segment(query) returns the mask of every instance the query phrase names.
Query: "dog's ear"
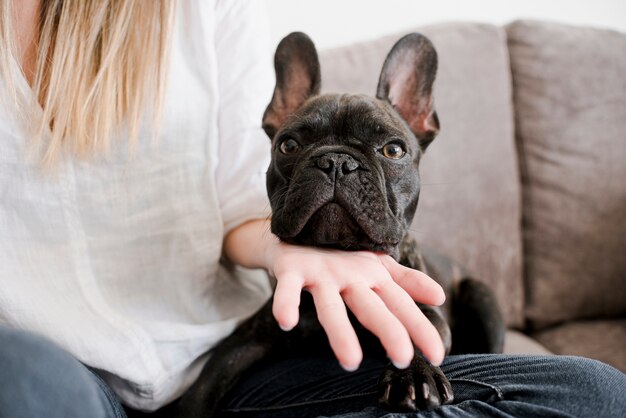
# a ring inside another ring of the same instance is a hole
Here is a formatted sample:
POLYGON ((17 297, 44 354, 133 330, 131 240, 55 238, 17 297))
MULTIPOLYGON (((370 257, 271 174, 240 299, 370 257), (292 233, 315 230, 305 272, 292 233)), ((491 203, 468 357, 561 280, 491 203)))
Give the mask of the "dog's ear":
POLYGON ((432 142, 439 130, 439 122, 437 114, 434 108, 432 91, 437 69, 437 54, 431 42, 423 35, 413 33, 402 38, 393 46, 384 63, 379 80, 376 97, 389 102, 403 118, 417 138, 423 151, 432 142))
POLYGON ((278 45, 275 57, 276 84, 272 98, 263 116, 263 128, 271 140, 287 117, 294 112, 310 97, 319 93, 321 82, 319 61, 314 43, 305 33, 295 32, 286 36, 278 45))

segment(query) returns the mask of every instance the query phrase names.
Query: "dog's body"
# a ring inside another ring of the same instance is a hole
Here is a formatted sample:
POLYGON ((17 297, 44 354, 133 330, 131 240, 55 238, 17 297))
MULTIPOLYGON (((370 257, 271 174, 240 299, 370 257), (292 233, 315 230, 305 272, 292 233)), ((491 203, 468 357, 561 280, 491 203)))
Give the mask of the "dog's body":
MULTIPOLYGON (((267 173, 267 186, 272 208, 272 232, 287 243, 354 250, 385 252, 404 265, 426 272, 441 284, 447 295, 447 303, 440 308, 419 305, 423 312, 439 331, 447 353, 498 352, 502 349, 504 327, 495 299, 487 287, 472 279, 463 278, 459 269, 437 255, 423 257, 408 231, 416 209, 420 190, 418 166, 424 151, 439 130, 439 122, 433 106, 432 90, 437 64, 436 54, 431 42, 417 33, 402 38, 389 53, 382 70, 376 98, 363 95, 319 95, 320 71, 315 48, 306 34, 294 33, 285 38, 278 47, 276 58, 277 85, 263 120, 265 130, 272 140, 272 161, 267 173)), ((299 325, 291 332, 282 332, 272 316, 272 300, 214 349, 213 354, 197 381, 179 403, 181 416, 210 416, 217 410, 220 401, 242 373, 256 362, 269 357, 328 350, 328 342, 316 316, 312 299, 303 292, 299 325)), ((417 351, 410 367, 401 371, 390 364, 381 379, 380 404, 392 410, 428 409, 453 401, 452 387, 442 372, 417 351)), ((371 355, 385 355, 374 337, 353 321, 363 347, 375 347, 371 355)))

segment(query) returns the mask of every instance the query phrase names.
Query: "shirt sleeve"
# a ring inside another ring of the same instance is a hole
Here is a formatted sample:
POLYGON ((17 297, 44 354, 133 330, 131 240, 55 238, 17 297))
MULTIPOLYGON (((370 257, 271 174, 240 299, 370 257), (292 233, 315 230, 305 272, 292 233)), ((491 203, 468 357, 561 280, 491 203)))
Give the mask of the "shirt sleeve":
POLYGON ((270 141, 261 127, 263 113, 271 98, 274 82, 268 22, 264 1, 228 0, 218 0, 216 4, 216 29, 215 36, 218 79, 219 114, 218 123, 219 137, 216 176, 218 197, 224 225, 224 233, 249 220, 269 217, 270 209, 265 183, 265 175, 270 159, 270 141))

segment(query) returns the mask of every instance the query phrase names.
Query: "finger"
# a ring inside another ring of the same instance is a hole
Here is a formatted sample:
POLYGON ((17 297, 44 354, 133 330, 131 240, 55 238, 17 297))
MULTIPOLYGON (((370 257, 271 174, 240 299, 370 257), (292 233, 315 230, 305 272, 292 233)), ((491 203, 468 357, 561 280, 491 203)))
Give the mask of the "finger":
POLYGON ((286 275, 281 277, 277 277, 277 285, 274 294, 273 306, 272 307, 273 314, 281 329, 288 331, 292 329, 297 325, 299 318, 299 314, 300 296, 303 285, 303 281, 299 276, 286 275))
POLYGON ((318 318, 328 337, 330 345, 341 366, 348 371, 353 371, 358 368, 362 360, 362 351, 356 334, 349 320, 346 308, 342 298, 337 289, 331 286, 317 286, 309 290, 313 296, 318 318))
POLYGON ((375 290, 391 312, 397 317, 404 326, 408 332, 412 341, 433 364, 438 365, 443 361, 445 351, 442 340, 439 333, 434 326, 422 312, 409 295, 398 285, 392 281, 388 281, 375 290))
POLYGON ((414 348, 407 331, 399 320, 389 310, 385 304, 376 293, 369 288, 364 286, 352 286, 344 291, 342 295, 346 303, 362 325, 379 338, 391 361, 399 368, 407 368, 414 356, 414 348))
POLYGON ((387 255, 381 255, 380 259, 383 265, 387 270, 395 282, 407 292, 414 300, 424 304, 437 305, 443 304, 445 300, 445 294, 441 286, 426 274, 420 271, 403 266, 387 255))

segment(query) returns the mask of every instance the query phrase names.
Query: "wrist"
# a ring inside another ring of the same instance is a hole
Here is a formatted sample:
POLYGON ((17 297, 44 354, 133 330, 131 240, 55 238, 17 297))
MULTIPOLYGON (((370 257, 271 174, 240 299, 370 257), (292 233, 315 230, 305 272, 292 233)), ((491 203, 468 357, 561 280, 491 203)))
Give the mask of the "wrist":
POLYGON ((274 267, 277 255, 283 250, 285 245, 278 237, 271 233, 269 233, 266 242, 264 255, 263 260, 264 267, 268 274, 273 277, 275 276, 273 267, 274 267))
POLYGON ((274 262, 282 244, 278 238, 270 232, 270 224, 269 220, 252 220, 241 225, 233 229, 224 239, 224 246, 223 250, 226 258, 235 264, 248 268, 263 268, 272 276, 274 262))

